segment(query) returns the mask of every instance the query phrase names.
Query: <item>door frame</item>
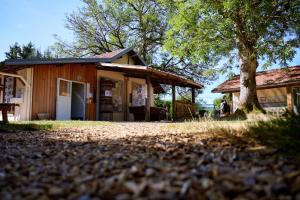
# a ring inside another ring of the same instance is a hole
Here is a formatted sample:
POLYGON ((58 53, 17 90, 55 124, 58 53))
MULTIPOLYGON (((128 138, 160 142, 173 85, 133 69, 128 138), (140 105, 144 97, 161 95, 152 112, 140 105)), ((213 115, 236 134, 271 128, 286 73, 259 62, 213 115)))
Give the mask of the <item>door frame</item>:
MULTIPOLYGON (((71 104, 72 102, 72 93, 73 89, 72 84, 75 83, 82 84, 84 87, 84 92, 83 99, 84 97, 83 113, 84 113, 83 120, 87 119, 86 118, 86 104, 87 88, 87 83, 85 82, 69 80, 64 78, 57 78, 57 82, 56 89, 57 87, 56 100, 56 110, 57 108, 57 103, 58 99, 57 98, 59 95, 59 84, 60 80, 66 81, 71 83, 70 88, 70 92, 71 104)), ((71 110, 69 111, 71 112, 71 110)), ((71 113, 69 114, 71 115, 71 113)), ((57 113, 57 110, 56 111, 57 113)))
MULTIPOLYGON (((300 110, 297 110, 297 108, 295 108, 296 106, 294 102, 295 102, 294 95, 294 90, 299 89, 300 91, 300 86, 293 86, 295 87, 291 87, 292 99, 292 112, 296 114, 296 115, 300 115, 300 110), (297 112, 299 113, 296 113, 297 112)), ((299 105, 300 107, 300 103, 299 101, 299 105)))

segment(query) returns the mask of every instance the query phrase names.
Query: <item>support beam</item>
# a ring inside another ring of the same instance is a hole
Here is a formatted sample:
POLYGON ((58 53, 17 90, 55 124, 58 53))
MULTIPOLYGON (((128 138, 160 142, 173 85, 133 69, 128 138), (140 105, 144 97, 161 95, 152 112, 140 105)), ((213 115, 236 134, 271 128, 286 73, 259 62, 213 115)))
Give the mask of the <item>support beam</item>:
POLYGON ((128 99, 129 101, 128 90, 128 79, 129 79, 126 75, 124 78, 124 94, 125 92, 124 99, 125 99, 124 102, 124 121, 128 121, 128 112, 129 106, 128 99))
POLYGON ((147 92, 146 107, 145 120, 148 121, 150 121, 151 117, 150 116, 151 98, 151 80, 150 76, 147 76, 146 82, 147 84, 147 92))
POLYGON ((194 105, 195 101, 195 88, 191 88, 192 92, 192 102, 194 105))
POLYGON ((233 114, 233 93, 230 93, 230 114, 233 114))
POLYGON ((173 118, 173 122, 176 118, 176 89, 175 84, 172 84, 172 107, 173 117, 172 115, 173 118))
POLYGON ((30 85, 23 77, 23 76, 15 74, 9 73, 0 72, 0 75, 14 77, 19 78, 23 84, 27 87, 30 87, 30 85))

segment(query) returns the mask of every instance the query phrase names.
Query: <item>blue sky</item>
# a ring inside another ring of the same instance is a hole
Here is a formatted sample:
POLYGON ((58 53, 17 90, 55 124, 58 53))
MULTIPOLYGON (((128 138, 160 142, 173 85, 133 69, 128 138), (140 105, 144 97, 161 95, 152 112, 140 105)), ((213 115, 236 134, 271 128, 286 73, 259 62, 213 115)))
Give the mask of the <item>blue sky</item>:
MULTIPOLYGON (((0 8, 0 61, 5 60, 5 52, 9 50, 9 46, 17 42, 20 44, 27 44, 30 40, 38 48, 43 51, 55 42, 54 34, 57 34, 61 38, 70 41, 72 40, 72 33, 65 28, 65 17, 66 13, 70 13, 83 5, 80 0, 0 0, 1 5, 0 8)), ((206 85, 203 93, 197 97, 198 99, 202 99, 208 103, 212 103, 215 98, 222 96, 221 94, 212 94, 210 91, 226 79, 226 75, 223 75, 209 85, 206 85)), ((298 49, 295 59, 288 65, 300 65, 300 51, 298 49)), ((276 68, 275 64, 272 68, 276 68)))

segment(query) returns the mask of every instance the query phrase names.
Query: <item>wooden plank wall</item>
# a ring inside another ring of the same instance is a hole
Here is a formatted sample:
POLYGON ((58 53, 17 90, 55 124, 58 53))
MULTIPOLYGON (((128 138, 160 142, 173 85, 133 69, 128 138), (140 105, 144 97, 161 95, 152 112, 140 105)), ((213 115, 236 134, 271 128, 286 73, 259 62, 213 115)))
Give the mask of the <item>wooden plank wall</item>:
POLYGON ((186 119, 191 118, 195 116, 196 108, 195 104, 193 103, 189 103, 178 101, 176 101, 175 104, 176 114, 176 118, 179 119, 186 119))
MULTIPOLYGON (((48 113, 51 120, 56 118, 56 111, 57 79, 60 78, 88 83, 90 83, 90 92, 96 95, 95 91, 97 86, 97 72, 95 64, 65 64, 61 65, 38 65, 34 66, 33 83, 32 108, 32 119, 37 119, 37 113, 48 113)), ((96 102, 92 101, 91 103, 86 103, 86 120, 96 120, 96 102)))
POLYGON ((287 95, 287 108, 289 112, 293 112, 293 108, 292 95, 292 87, 286 87, 287 95))

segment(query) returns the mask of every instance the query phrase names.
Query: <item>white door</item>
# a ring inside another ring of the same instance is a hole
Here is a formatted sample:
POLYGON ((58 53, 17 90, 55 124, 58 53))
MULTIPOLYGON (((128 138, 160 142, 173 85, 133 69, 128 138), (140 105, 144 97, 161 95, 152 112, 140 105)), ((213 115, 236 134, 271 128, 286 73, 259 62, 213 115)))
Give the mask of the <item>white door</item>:
POLYGON ((56 119, 59 120, 71 120, 71 96, 72 86, 72 82, 64 79, 60 79, 60 77, 57 81, 57 93, 56 112, 56 119))

